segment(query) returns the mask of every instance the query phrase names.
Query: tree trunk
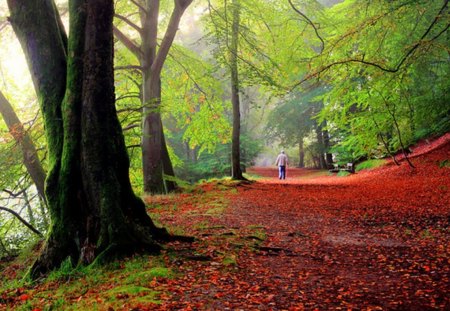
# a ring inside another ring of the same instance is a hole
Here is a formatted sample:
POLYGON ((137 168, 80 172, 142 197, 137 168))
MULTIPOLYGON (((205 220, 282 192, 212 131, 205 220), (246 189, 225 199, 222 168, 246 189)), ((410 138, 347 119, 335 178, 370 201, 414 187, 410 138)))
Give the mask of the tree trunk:
POLYGON ((240 162, 240 128, 241 124, 240 117, 239 84, 239 77, 237 59, 240 16, 239 0, 234 0, 232 3, 233 16, 232 23, 231 39, 230 54, 231 86, 231 99, 233 110, 232 148, 232 152, 231 156, 232 162, 232 169, 231 171, 232 179, 239 180, 244 180, 242 173, 240 162))
POLYGON ((299 148, 299 162, 298 166, 301 168, 303 168, 305 167, 304 160, 304 142, 303 137, 300 137, 298 142, 299 148))
POLYGON ((143 103, 144 108, 143 121, 142 154, 144 182, 144 192, 157 194, 166 192, 166 186, 169 191, 176 189, 176 184, 172 181, 168 181, 164 185, 164 174, 174 176, 174 172, 167 149, 164 137, 160 111, 161 95, 161 71, 178 29, 181 18, 187 7, 191 4, 192 0, 176 0, 174 9, 171 16, 165 35, 157 53, 157 37, 159 5, 159 0, 147 0, 145 12, 141 9, 142 31, 142 48, 143 53, 140 60, 143 71, 144 82, 143 87, 143 103))
POLYGON ((56 22, 59 18, 51 0, 29 0, 25 1, 9 0, 12 24, 23 46, 41 102, 49 144, 51 170, 48 178, 46 191, 52 223, 44 249, 32 268, 31 275, 36 277, 60 265, 68 256, 74 264, 108 260, 140 250, 158 251, 161 247, 154 241, 167 235, 166 231, 156 227, 146 213, 144 203, 133 194, 129 178, 129 160, 120 124, 115 110, 113 64, 113 41, 112 28, 113 4, 111 0, 100 0, 96 1, 72 0, 69 6, 71 28, 67 55, 61 37, 63 33, 56 22), (67 88, 63 102, 61 96, 64 90, 67 71, 67 88), (66 67, 66 54, 69 61, 66 67))
POLYGON ((316 122, 316 128, 315 126, 317 142, 318 146, 318 155, 317 153, 318 161, 318 168, 322 169, 326 168, 326 163, 324 155, 324 146, 322 133, 322 129, 321 125, 316 122))
MULTIPOLYGON (((163 168, 164 174, 170 176, 175 177, 175 174, 166 143, 165 138, 163 127, 161 127, 162 150, 162 154, 161 156, 163 164, 163 168)), ((169 180, 165 179, 166 188, 168 192, 172 192, 178 189, 178 187, 175 181, 169 180)))
POLYGON ((0 94, 0 112, 11 134, 19 145, 21 146, 23 157, 23 162, 36 187, 39 196, 45 201, 45 192, 44 188, 46 174, 39 159, 36 148, 28 134, 23 127, 23 126, 9 101, 5 97, 1 91, 0 94))
MULTIPOLYGON (((331 146, 330 145, 330 136, 328 130, 323 130, 322 133, 324 149, 325 149, 325 156, 326 168, 330 169, 331 168, 333 167, 333 160, 332 155, 329 151, 331 146)), ((324 124, 325 129, 327 125, 326 120, 325 119, 324 124)))

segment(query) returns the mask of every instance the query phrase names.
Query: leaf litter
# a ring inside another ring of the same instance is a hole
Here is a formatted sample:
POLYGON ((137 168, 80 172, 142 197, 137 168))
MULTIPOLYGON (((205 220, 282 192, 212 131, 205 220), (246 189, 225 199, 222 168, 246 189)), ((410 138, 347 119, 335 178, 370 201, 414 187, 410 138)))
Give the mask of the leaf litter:
MULTIPOLYGON (((389 162, 385 166, 344 177, 333 176, 312 170, 289 168, 286 181, 277 180, 275 168, 252 168, 249 172, 262 176, 257 182, 241 183, 218 181, 203 184, 190 193, 148 198, 149 212, 153 218, 174 232, 197 237, 194 243, 171 242, 157 259, 165 266, 161 271, 170 271, 170 276, 158 275, 149 277, 145 269, 151 269, 151 256, 140 258, 149 261, 149 265, 121 274, 128 261, 122 262, 118 270, 97 281, 95 288, 86 289, 90 282, 77 279, 70 281, 84 283, 60 304, 61 309, 137 310, 450 310, 449 290, 450 266, 449 226, 450 218, 450 167, 441 164, 450 159, 450 134, 433 141, 419 144, 410 156, 417 169, 411 170, 403 161, 401 167, 389 162)), ((0 310, 19 308, 26 310, 49 310, 49 301, 57 305, 52 293, 66 284, 51 282, 0 292, 0 310)), ((15 278, 15 271, 7 268, 1 272, 3 277, 15 278)))

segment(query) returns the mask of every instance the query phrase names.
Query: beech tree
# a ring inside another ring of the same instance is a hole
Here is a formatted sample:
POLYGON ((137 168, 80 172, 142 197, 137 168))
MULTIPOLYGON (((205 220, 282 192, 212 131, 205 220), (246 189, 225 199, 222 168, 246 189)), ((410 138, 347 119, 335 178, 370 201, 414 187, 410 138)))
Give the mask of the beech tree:
POLYGON ((157 251, 161 248, 157 241, 167 236, 167 231, 156 227, 146 212, 144 203, 132 192, 129 176, 129 161, 120 124, 115 110, 113 67, 113 32, 112 21, 114 12, 112 0, 69 0, 70 30, 68 38, 53 0, 8 0, 10 15, 9 19, 25 53, 42 111, 48 144, 49 170, 46 181, 46 196, 52 221, 46 243, 31 270, 31 276, 36 277, 60 265, 68 256, 74 264, 98 262, 140 250, 157 251))
MULTIPOLYGON (((158 49, 157 41, 160 0, 150 0, 140 1, 132 1, 139 11, 140 26, 125 16, 116 14, 117 18, 123 21, 138 33, 142 44, 138 45, 126 36, 118 27, 114 27, 114 34, 139 61, 139 68, 142 74, 142 82, 141 101, 143 106, 142 152, 144 191, 151 193, 165 193, 164 174, 174 176, 174 171, 168 153, 164 135, 160 112, 161 94, 161 72, 178 29, 181 18, 184 12, 193 0, 175 0, 173 10, 163 39, 158 49)), ((175 183, 166 180, 166 186, 169 191, 175 189, 175 183)))

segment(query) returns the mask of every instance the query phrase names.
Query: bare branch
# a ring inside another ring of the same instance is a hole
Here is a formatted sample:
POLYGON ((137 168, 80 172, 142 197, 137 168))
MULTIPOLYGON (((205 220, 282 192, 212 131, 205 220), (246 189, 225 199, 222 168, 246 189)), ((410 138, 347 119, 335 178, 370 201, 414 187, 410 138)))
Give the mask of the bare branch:
POLYGON ((39 231, 36 229, 29 223, 19 215, 19 214, 12 210, 8 208, 1 206, 0 205, 0 210, 2 210, 6 211, 10 213, 14 216, 33 232, 41 237, 43 237, 43 234, 39 231))
POLYGON ((140 124, 130 124, 127 126, 122 128, 122 131, 126 131, 131 130, 131 129, 140 127, 140 124))
POLYGON ((139 93, 133 92, 135 95, 129 94, 120 96, 116 98, 116 101, 118 101, 130 98, 139 99, 140 99, 139 93))
POLYGON ((118 14, 114 14, 114 17, 123 21, 138 32, 138 33, 142 34, 142 28, 141 28, 127 18, 123 16, 118 14))
POLYGON ((139 144, 135 144, 133 145, 128 145, 127 148, 130 149, 139 148, 142 146, 139 144))
POLYGON ((3 189, 3 191, 7 193, 12 197, 16 198, 23 194, 27 189, 23 189, 19 192, 18 193, 14 193, 14 192, 7 189, 3 189))
POLYGON ((146 9, 140 4, 136 1, 134 0, 130 0, 132 3, 136 5, 139 9, 140 10, 144 12, 145 13, 147 13, 146 9))
POLYGON ((140 48, 125 35, 115 26, 113 26, 114 35, 118 40, 124 44, 127 49, 131 52, 139 59, 141 58, 143 54, 140 48))
POLYGON ((143 69, 143 67, 142 66, 134 65, 128 65, 126 66, 118 66, 114 67, 114 70, 130 70, 132 69, 142 71, 143 69))

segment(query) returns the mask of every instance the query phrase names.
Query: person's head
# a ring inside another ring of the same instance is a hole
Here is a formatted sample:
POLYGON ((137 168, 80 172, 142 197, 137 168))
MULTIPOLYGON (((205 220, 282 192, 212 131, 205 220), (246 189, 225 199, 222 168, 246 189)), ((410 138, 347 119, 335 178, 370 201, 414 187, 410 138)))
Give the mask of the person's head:
POLYGON ((284 154, 285 153, 284 150, 281 150, 281 153, 284 154))

